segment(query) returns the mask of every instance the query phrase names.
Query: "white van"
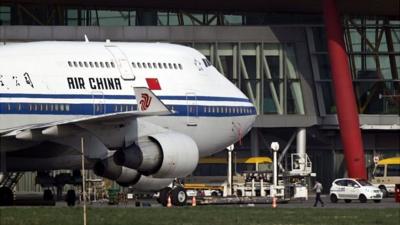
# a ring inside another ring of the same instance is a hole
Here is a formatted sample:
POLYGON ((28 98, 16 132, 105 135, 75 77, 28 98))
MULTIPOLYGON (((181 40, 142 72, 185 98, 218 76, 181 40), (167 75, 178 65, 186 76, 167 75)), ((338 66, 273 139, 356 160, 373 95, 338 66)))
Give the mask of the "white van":
POLYGON ((389 195, 387 194, 393 194, 395 191, 395 184, 400 184, 400 157, 391 157, 393 158, 388 158, 380 160, 375 166, 373 173, 373 177, 371 181, 372 184, 377 187, 383 192, 385 198, 389 195))

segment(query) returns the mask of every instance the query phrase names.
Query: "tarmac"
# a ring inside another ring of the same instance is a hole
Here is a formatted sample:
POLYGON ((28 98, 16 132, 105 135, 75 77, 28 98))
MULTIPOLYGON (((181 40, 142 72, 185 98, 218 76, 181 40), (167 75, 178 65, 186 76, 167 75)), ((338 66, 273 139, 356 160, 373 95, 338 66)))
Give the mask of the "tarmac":
MULTIPOLYGON (((353 200, 351 203, 346 203, 342 200, 340 200, 336 203, 331 203, 328 195, 322 195, 321 197, 324 203, 324 208, 400 208, 400 203, 395 201, 395 197, 384 198, 380 203, 376 203, 371 200, 367 201, 367 203, 361 203, 357 200, 353 200)), ((130 200, 123 202, 121 202, 117 205, 109 205, 107 200, 101 200, 97 201, 87 202, 87 207, 102 207, 125 208, 136 208, 134 207, 152 208, 156 207, 159 208, 163 206, 154 199, 150 198, 151 199, 140 199, 136 201, 130 200)), ((41 199, 41 195, 32 195, 26 196, 22 200, 21 196, 17 202, 18 206, 14 206, 17 207, 30 206, 34 207, 40 205, 44 206, 45 205, 50 206, 52 205, 56 207, 68 207, 66 202, 62 201, 52 202, 46 202, 41 199)), ((317 207, 314 207, 314 196, 311 195, 308 200, 291 200, 286 203, 278 203, 276 208, 322 208, 321 204, 318 203, 317 207)), ((224 204, 212 205, 218 207, 259 207, 272 208, 272 204, 224 204)), ((197 207, 209 206, 213 204, 207 205, 199 205, 199 203, 197 207)), ((77 202, 77 206, 81 206, 83 204, 81 202, 77 202)), ((188 204, 191 208, 191 201, 189 198, 188 204)))

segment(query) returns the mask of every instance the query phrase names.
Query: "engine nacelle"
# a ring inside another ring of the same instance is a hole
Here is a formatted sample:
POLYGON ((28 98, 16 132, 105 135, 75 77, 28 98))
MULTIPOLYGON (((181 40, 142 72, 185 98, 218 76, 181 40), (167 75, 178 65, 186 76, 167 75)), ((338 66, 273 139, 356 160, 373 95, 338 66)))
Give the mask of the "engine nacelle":
POLYGON ((141 192, 152 192, 159 191, 164 188, 168 186, 172 183, 174 179, 172 178, 156 178, 145 176, 141 176, 139 180, 135 185, 129 187, 132 188, 134 190, 141 192))
POLYGON ((141 177, 141 174, 136 170, 129 168, 121 166, 115 164, 112 157, 99 161, 94 165, 94 173, 99 176, 107 178, 111 180, 115 180, 116 182, 122 186, 127 186, 132 185, 137 183, 141 177))
POLYGON ((141 173, 145 175, 151 175, 156 178, 173 178, 186 176, 193 172, 198 163, 199 157, 199 152, 196 144, 193 139, 183 134, 175 132, 167 132, 151 135, 148 137, 139 139, 137 143, 123 150, 119 151, 114 154, 114 160, 117 165, 125 166, 132 169, 136 169, 141 173))

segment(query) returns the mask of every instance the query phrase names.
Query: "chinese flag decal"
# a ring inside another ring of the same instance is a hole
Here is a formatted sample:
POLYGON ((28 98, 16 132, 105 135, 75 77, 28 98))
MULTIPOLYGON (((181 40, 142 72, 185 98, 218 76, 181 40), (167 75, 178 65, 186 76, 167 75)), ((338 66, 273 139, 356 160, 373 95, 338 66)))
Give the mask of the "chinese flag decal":
POLYGON ((150 90, 161 90, 161 87, 159 82, 157 78, 146 78, 146 81, 148 86, 150 90))

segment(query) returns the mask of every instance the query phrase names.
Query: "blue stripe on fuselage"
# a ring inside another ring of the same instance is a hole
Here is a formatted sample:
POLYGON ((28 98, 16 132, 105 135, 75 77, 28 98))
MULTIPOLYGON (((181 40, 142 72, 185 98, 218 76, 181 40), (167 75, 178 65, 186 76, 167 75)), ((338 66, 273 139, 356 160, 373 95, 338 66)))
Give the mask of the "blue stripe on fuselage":
MULTIPOLYGON (((100 104, 78 103, 74 104, 68 103, 31 103, 9 102, 7 103, 0 103, 0 110, 1 114, 35 115, 97 115, 111 113, 130 111, 133 111, 137 109, 137 104, 100 104)), ((205 117, 230 117, 237 116, 256 115, 256 109, 252 106, 230 106, 190 105, 180 105, 172 104, 170 105, 166 105, 169 109, 175 112, 172 116, 182 116, 205 117)))
MULTIPOLYGON (((91 95, 85 94, 87 95, 61 94, 32 94, 10 93, 0 93, 0 98, 35 98, 64 99, 107 99, 130 100, 135 99, 135 95, 101 95, 95 94, 91 95)), ((250 102, 250 100, 246 98, 229 97, 207 96, 172 96, 166 95, 164 96, 157 96, 163 100, 187 100, 210 101, 224 101, 245 102, 250 102)))

